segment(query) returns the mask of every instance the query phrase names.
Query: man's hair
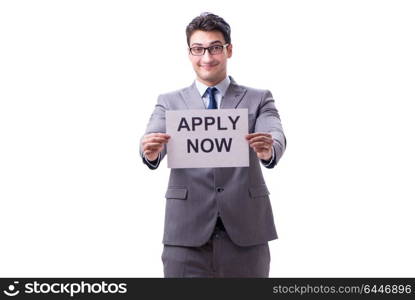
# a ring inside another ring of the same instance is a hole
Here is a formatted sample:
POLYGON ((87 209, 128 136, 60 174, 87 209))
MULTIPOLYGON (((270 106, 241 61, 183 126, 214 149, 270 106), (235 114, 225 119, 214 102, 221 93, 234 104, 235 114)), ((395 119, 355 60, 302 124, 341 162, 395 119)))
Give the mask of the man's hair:
POLYGON ((231 29, 228 23, 222 18, 214 14, 207 12, 205 12, 194 18, 191 22, 190 22, 186 28, 187 43, 190 47, 190 38, 193 33, 198 30, 207 31, 218 31, 222 33, 225 40, 225 43, 230 44, 231 42, 231 29))

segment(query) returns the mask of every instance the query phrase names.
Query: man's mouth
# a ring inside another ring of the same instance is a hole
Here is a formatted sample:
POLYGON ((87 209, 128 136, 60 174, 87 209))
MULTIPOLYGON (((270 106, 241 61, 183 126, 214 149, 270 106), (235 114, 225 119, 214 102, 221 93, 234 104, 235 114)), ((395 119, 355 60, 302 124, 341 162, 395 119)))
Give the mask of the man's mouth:
POLYGON ((218 65, 214 64, 216 65, 201 65, 201 68, 206 70, 210 70, 216 67, 218 65))

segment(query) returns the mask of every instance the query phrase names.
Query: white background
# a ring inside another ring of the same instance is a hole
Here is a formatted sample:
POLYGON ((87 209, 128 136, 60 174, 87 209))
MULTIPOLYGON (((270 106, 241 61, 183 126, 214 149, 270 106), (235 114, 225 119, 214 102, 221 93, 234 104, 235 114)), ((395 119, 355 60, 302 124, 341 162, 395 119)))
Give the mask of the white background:
POLYGON ((276 169, 263 171, 270 190, 279 239, 270 243, 272 259, 270 276, 415 276, 414 157, 415 10, 413 1, 212 1, 0 1, 0 276, 114 276, 159 277, 163 275, 161 258, 165 199, 168 171, 165 160, 157 171, 151 171, 139 160, 138 145, 158 94, 190 85, 195 76, 187 57, 184 29, 191 19, 203 11, 211 11, 224 17, 231 24, 234 55, 229 62, 229 72, 239 84, 272 90, 288 141, 286 152, 276 169))

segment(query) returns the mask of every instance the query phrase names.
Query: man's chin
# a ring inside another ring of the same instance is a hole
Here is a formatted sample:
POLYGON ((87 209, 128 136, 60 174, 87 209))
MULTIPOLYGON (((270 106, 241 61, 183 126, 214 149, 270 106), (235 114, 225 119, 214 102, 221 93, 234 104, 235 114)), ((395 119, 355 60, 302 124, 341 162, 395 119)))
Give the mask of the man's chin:
POLYGON ((217 82, 218 78, 219 77, 211 74, 207 75, 208 74, 198 74, 198 77, 202 80, 206 82, 213 83, 217 82))

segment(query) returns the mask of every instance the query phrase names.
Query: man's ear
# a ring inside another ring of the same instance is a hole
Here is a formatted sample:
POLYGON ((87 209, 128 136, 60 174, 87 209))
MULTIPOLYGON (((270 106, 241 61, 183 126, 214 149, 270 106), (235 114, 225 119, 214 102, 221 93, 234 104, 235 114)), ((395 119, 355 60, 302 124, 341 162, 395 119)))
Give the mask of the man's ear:
POLYGON ((189 60, 191 60, 191 54, 188 46, 186 49, 188 56, 189 60))
POLYGON ((231 44, 230 43, 227 47, 227 58, 231 58, 233 51, 233 45, 231 44))

